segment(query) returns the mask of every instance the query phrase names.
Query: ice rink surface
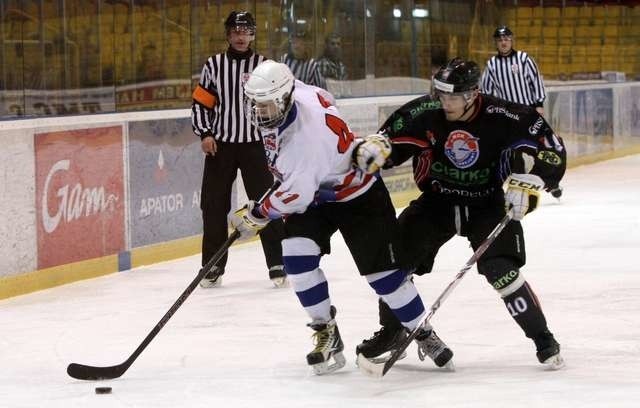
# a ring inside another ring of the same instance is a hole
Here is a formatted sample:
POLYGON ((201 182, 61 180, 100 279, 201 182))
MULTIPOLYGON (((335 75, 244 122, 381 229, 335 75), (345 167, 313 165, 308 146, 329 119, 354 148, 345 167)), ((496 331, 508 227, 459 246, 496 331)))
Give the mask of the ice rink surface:
MULTIPOLYGON (((400 361, 381 381, 363 376, 355 366, 354 347, 378 327, 376 297, 363 278, 359 277, 339 234, 333 240, 333 253, 320 263, 326 273, 346 349, 347 367, 331 375, 318 377, 306 366, 305 355, 312 347, 308 320, 291 289, 272 289, 258 244, 250 243, 233 247, 222 288, 203 290, 198 288, 127 372, 119 379, 99 382, 79 381, 66 376, 66 366, 71 362, 98 365, 117 365, 128 357, 196 275, 199 265, 199 255, 0 301, 0 407, 390 407, 640 407, 640 195, 640 155, 570 169, 563 182, 565 193, 560 204, 546 193, 541 208, 524 220, 528 262, 522 271, 540 299, 551 329, 559 340, 567 366, 562 371, 548 372, 536 361, 535 348, 510 317, 496 292, 472 269, 431 320, 440 335, 453 350, 457 372, 442 372, 430 362, 420 362, 413 344, 406 359, 400 361), (95 395, 95 386, 113 386, 111 395, 95 395)), ((442 249, 432 274, 415 279, 426 303, 430 304, 472 254, 465 239, 456 237, 442 249)))

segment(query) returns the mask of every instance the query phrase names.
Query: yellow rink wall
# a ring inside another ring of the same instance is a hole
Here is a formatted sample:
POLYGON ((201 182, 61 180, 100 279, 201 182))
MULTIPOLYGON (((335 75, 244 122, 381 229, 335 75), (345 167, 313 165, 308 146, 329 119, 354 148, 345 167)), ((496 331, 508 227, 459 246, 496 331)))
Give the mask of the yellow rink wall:
MULTIPOLYGON (((0 186, 0 195, 17 197, 17 204, 0 200, 0 212, 2 219, 0 254, 4 259, 0 265, 0 299, 26 294, 31 292, 155 263, 193 255, 200 253, 201 237, 198 233, 145 245, 139 245, 146 237, 136 239, 133 226, 136 211, 140 211, 139 206, 129 205, 134 196, 130 178, 136 169, 129 161, 135 146, 129 139, 133 122, 139 127, 142 122, 188 118, 188 110, 178 110, 65 118, 39 119, 16 123, 0 122, 0 138, 9 142, 0 159, 0 171, 15 179, 14 184, 0 186), (123 176, 125 208, 125 243, 119 252, 38 269, 38 249, 44 250, 37 237, 44 233, 32 225, 43 222, 32 213, 37 213, 34 182, 40 167, 33 158, 38 142, 34 134, 54 130, 100 127, 104 124, 122 126, 124 172, 123 176), (22 209, 26 204, 31 203, 32 208, 22 209)), ((554 98, 552 88, 546 107, 546 115, 554 128, 566 141, 569 153, 568 168, 640 153, 640 124, 640 112, 626 110, 630 106, 640 107, 624 99, 640 97, 640 84, 624 84, 624 88, 607 85, 592 87, 563 87, 554 98), (594 95, 588 92, 595 92, 596 98, 610 98, 611 114, 599 113, 603 100, 593 105, 594 113, 583 103, 594 100, 594 95), (572 104, 585 111, 577 115, 565 110, 572 104)), ((352 99, 339 101, 338 105, 357 134, 374 133, 387 114, 416 95, 410 96, 352 99)), ((384 178, 396 208, 404 207, 419 193, 414 184, 409 164, 384 173, 384 178)), ((198 211, 195 195, 189 206, 189 196, 185 194, 181 201, 184 208, 188 207, 191 212, 198 211)), ((236 206, 246 201, 240 181, 233 198, 236 206)), ((148 203, 167 201, 169 194, 142 201, 148 203)), ((152 164, 160 169, 162 161, 154 156, 152 164)), ((155 168, 155 177, 162 180, 162 174, 155 168)), ((202 163, 196 163, 198 169, 202 163)))

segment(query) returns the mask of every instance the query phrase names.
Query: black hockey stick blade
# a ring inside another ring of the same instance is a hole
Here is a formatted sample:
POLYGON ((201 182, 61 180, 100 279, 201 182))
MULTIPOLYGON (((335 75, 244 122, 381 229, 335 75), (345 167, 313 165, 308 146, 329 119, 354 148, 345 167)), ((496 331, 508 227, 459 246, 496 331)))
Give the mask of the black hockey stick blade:
MULTIPOLYGON (((200 270, 194 279, 146 337, 129 358, 119 365, 104 367, 92 366, 74 363, 69 364, 67 368, 67 374, 73 378, 83 380, 93 380, 114 379, 122 376, 166 324, 169 320, 182 305, 213 266, 215 266, 241 234, 238 230, 234 230, 225 242, 218 250, 200 270)), ((264 194, 258 202, 260 203, 270 194, 280 186, 280 182, 276 181, 264 194)))
POLYGON ((468 271, 479 259, 511 220, 513 216, 511 212, 508 212, 494 229, 480 245, 461 270, 457 273, 455 277, 433 303, 427 316, 417 328, 413 330, 394 352, 390 356, 386 361, 378 363, 372 361, 368 359, 361 354, 357 355, 357 364, 361 372, 369 376, 377 378, 382 378, 393 366, 396 362, 401 357, 420 331, 421 328, 426 326, 444 301, 458 284, 468 271))
POLYGON ((241 235, 236 229, 222 246, 200 270, 194 279, 146 337, 138 347, 128 359, 119 365, 103 367, 86 365, 74 363, 69 364, 67 368, 68 375, 74 378, 82 380, 94 380, 113 379, 122 376, 142 352, 161 330, 189 296, 208 272, 222 257, 227 252, 229 248, 241 235))
POLYGON ((105 380, 118 378, 123 375, 131 364, 128 361, 119 365, 104 367, 97 367, 74 363, 69 364, 67 368, 67 373, 70 377, 81 380, 105 380))

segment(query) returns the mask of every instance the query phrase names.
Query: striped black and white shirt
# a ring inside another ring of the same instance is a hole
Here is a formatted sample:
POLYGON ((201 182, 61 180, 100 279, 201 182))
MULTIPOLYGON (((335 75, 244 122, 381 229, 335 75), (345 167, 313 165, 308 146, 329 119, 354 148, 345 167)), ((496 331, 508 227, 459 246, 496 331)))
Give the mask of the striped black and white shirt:
POLYGON ((346 65, 341 61, 335 61, 325 56, 325 57, 320 58, 317 62, 321 75, 325 78, 329 78, 337 80, 346 80, 347 78, 346 65))
POLYGON ((281 62, 287 65, 295 76, 295 78, 307 84, 325 89, 327 88, 325 79, 320 72, 320 68, 316 60, 312 58, 306 60, 294 58, 291 54, 285 53, 281 58, 281 62))
POLYGON ((513 50, 508 56, 497 55, 492 57, 487 63, 481 80, 482 92, 513 102, 536 107, 542 107, 546 96, 541 75, 534 61, 526 52, 513 50))
POLYGON ((203 67, 198 85, 194 91, 191 118, 194 133, 200 137, 213 136, 216 141, 239 143, 260 141, 259 131, 244 114, 244 105, 243 84, 256 66, 266 58, 250 50, 240 53, 230 48, 225 52, 209 57, 203 67))

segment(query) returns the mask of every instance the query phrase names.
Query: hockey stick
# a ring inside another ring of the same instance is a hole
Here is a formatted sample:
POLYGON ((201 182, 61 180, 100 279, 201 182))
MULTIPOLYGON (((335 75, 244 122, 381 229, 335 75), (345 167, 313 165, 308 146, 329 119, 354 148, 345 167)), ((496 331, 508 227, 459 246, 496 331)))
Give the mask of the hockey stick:
MULTIPOLYGON (((160 320, 128 359, 122 363, 117 365, 104 367, 92 366, 74 363, 69 364, 67 368, 68 375, 76 379, 85 380, 101 380, 118 378, 123 375, 138 357, 186 300, 211 268, 216 265, 228 250, 231 245, 240 237, 240 233, 235 229, 225 242, 203 267, 200 270, 194 279, 160 320)), ((277 181, 263 196, 258 202, 261 202, 281 184, 277 181)))
POLYGON ((380 378, 385 375, 402 355, 420 331, 419 329, 427 325, 437 310, 465 275, 484 253, 511 220, 513 216, 510 210, 500 222, 480 245, 471 257, 444 290, 433 303, 428 314, 421 324, 411 332, 401 345, 392 353, 386 362, 376 363, 368 359, 361 354, 357 355, 357 364, 361 371, 366 374, 373 377, 380 378))

